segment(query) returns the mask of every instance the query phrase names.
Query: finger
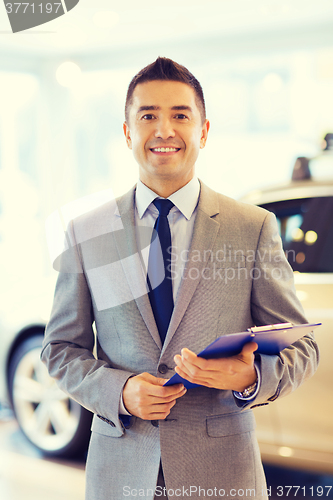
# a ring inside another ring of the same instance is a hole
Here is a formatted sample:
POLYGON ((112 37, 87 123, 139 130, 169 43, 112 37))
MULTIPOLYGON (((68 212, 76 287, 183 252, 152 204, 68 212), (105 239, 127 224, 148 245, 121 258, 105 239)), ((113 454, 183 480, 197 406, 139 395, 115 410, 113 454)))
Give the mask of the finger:
POLYGON ((177 374, 178 373, 181 377, 190 382, 196 384, 208 387, 215 387, 214 382, 214 378, 210 376, 210 374, 206 372, 202 372, 202 376, 201 374, 197 375, 192 375, 191 373, 181 370, 178 366, 174 368, 177 374))
POLYGON ((162 396, 175 395, 183 391, 184 387, 185 386, 181 383, 175 384, 174 385, 166 386, 164 384, 170 379, 163 379, 164 381, 163 386, 155 386, 154 390, 156 390, 156 394, 160 394, 162 396))
POLYGON ((177 373, 185 379, 195 383, 199 383, 201 381, 206 381, 209 379, 213 372, 208 372, 204 370, 197 364, 192 364, 192 362, 184 360, 180 355, 176 361, 177 363, 175 369, 176 373, 177 373))
POLYGON ((243 361, 248 363, 252 363, 253 359, 253 355, 254 353, 258 348, 258 344, 254 342, 250 342, 244 345, 242 350, 238 357, 242 358, 243 361))
POLYGON ((178 392, 173 395, 174 398, 177 399, 181 397, 187 392, 187 388, 182 384, 181 383, 181 388, 178 392))
MULTIPOLYGON (((186 393, 186 389, 183 384, 176 384, 171 386, 151 386, 149 391, 148 396, 157 400, 157 402, 161 401, 166 402, 172 401, 181 397, 186 393)), ((166 382, 166 380, 163 381, 166 382)))
POLYGON ((162 398, 172 396, 179 396, 184 394, 184 389, 186 391, 183 384, 177 384, 170 386, 163 386, 169 379, 159 378, 154 376, 145 372, 133 378, 139 378, 143 382, 144 382, 143 386, 148 396, 153 396, 162 398))
POLYGON ((168 403, 174 401, 179 398, 183 396, 187 391, 187 390, 182 384, 183 389, 180 392, 168 394, 163 395, 165 394, 151 396, 152 399, 154 403, 158 404, 163 403, 168 403))
POLYGON ((198 369, 204 371, 215 371, 218 365, 219 367, 220 359, 208 359, 198 356, 188 349, 184 348, 181 352, 181 358, 184 366, 185 366, 191 371, 198 369))
POLYGON ((201 367, 200 358, 199 358, 193 353, 187 349, 182 349, 181 351, 181 355, 176 355, 174 356, 174 360, 177 366, 181 367, 186 367, 190 368, 192 366, 200 368, 201 367))
POLYGON ((163 378, 159 378, 150 374, 146 372, 143 373, 137 376, 138 377, 145 381, 149 384, 157 387, 161 387, 165 384, 167 380, 163 378))
POLYGON ((190 350, 186 348, 183 348, 181 351, 181 356, 182 360, 194 365, 199 366, 200 366, 202 361, 206 361, 202 358, 200 358, 194 353, 190 350))
POLYGON ((179 366, 176 366, 175 369, 176 373, 186 380, 187 380, 194 383, 199 383, 198 380, 201 379, 201 374, 197 371, 198 369, 193 367, 189 368, 189 369, 183 365, 179 366))
POLYGON ((203 358, 200 358, 191 351, 187 349, 182 349, 181 356, 177 355, 173 358, 177 366, 188 375, 194 377, 198 377, 205 376, 204 372, 211 370, 214 370, 214 367, 210 365, 212 360, 207 360, 203 358))
POLYGON ((175 384, 168 386, 164 385, 169 379, 161 379, 164 381, 163 385, 160 389, 157 390, 158 394, 162 397, 175 396, 177 396, 183 393, 186 389, 182 383, 175 384))
POLYGON ((175 371, 182 376, 181 373, 185 373, 187 375, 191 374, 190 373, 190 366, 192 365, 184 360, 183 360, 182 356, 178 355, 177 354, 174 358, 174 360, 176 364, 175 371))
POLYGON ((157 420, 164 419, 169 415, 171 410, 176 403, 176 401, 172 401, 171 403, 155 404, 153 404, 141 409, 139 417, 142 418, 146 420, 157 420))

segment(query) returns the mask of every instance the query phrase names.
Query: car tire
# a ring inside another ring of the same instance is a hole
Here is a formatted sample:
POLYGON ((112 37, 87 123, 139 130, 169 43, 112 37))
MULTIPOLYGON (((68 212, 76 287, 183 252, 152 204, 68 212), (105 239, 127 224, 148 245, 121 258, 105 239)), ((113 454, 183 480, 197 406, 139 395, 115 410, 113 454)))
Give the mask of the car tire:
POLYGON ((70 458, 84 454, 87 449, 90 437, 90 430, 92 414, 70 398, 62 391, 58 387, 54 379, 50 377, 44 364, 40 361, 40 357, 43 335, 37 334, 24 340, 16 349, 10 361, 8 382, 11 401, 15 416, 22 431, 29 441, 46 456, 70 458))

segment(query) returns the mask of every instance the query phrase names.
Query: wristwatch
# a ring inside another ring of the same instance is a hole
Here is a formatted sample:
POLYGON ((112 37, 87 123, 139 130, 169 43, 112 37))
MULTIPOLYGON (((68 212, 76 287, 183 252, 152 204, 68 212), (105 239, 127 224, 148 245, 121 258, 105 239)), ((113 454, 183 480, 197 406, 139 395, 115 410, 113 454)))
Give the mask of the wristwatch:
POLYGON ((241 398, 248 398, 252 396, 255 392, 257 387, 258 381, 257 379, 256 382, 251 385, 243 390, 242 392, 237 392, 237 395, 241 398))

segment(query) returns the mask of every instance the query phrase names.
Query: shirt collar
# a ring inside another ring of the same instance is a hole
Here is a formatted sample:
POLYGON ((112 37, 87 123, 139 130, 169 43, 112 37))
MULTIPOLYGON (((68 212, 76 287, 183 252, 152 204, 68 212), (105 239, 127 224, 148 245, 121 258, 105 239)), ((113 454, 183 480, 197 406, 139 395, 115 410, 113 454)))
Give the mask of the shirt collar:
MULTIPOLYGON (((186 219, 190 219, 196 207, 198 201, 200 190, 200 184, 196 176, 192 180, 180 189, 168 197, 174 204, 180 212, 184 215, 186 219)), ((157 194, 139 180, 136 189, 136 205, 140 219, 141 219, 149 206, 156 197, 160 198, 157 194)))

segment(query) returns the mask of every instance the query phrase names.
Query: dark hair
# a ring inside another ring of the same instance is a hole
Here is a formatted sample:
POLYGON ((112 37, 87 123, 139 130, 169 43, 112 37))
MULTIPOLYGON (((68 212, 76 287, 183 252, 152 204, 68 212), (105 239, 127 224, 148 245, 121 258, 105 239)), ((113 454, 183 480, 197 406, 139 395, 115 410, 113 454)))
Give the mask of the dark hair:
POLYGON ((170 59, 163 57, 158 57, 156 61, 145 67, 134 76, 129 85, 126 98, 125 107, 125 118, 128 123, 129 119, 129 107, 131 106, 133 93, 137 85, 142 83, 159 80, 165 80, 182 82, 192 87, 195 93, 197 105, 201 114, 202 122, 206 119, 206 113, 204 97, 202 88, 199 82, 187 68, 177 63, 170 59))

